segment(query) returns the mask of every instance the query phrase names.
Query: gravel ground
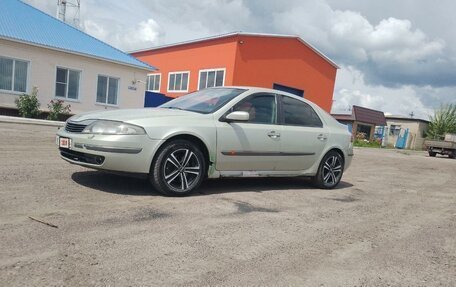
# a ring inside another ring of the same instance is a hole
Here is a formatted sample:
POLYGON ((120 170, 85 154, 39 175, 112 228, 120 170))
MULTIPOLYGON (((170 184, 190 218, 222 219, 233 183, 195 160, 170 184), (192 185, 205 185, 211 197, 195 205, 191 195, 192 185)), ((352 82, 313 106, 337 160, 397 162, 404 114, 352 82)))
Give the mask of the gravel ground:
POLYGON ((163 197, 153 191, 146 181, 102 173, 69 164, 60 159, 54 141, 55 127, 0 123, 0 286, 112 286, 215 285, 376 286, 456 286, 456 160, 441 157, 431 158, 421 152, 369 149, 356 149, 353 164, 344 176, 340 188, 330 191, 314 189, 307 180, 295 178, 273 179, 236 179, 207 181, 195 196, 180 198, 163 197), (29 216, 54 224, 56 228, 31 220, 29 216))

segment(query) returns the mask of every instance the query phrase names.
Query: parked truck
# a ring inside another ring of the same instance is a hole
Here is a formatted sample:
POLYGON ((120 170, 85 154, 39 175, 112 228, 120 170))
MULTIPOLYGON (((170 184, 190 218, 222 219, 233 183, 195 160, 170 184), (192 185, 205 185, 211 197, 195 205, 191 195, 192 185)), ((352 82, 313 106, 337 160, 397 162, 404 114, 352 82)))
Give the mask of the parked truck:
POLYGON ((451 158, 452 158, 456 159, 456 134, 446 134, 444 140, 425 140, 424 144, 428 152, 429 156, 434 157, 438 154, 447 155, 451 158))

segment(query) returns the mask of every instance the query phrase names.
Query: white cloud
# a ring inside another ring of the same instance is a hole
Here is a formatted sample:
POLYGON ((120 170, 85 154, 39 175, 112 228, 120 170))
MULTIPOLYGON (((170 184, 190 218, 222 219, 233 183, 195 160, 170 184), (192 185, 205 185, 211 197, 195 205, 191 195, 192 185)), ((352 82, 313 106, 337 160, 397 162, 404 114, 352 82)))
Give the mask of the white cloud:
POLYGON ((157 44, 160 36, 163 33, 161 28, 154 19, 149 19, 140 22, 132 27, 124 27, 121 25, 111 25, 108 31, 104 25, 93 20, 84 20, 82 26, 83 30, 89 34, 116 47, 127 51, 138 49, 138 47, 149 47, 157 44))
POLYGON ((94 21, 89 19, 90 20, 87 20, 83 21, 82 26, 83 30, 86 31, 90 31, 90 33, 89 34, 98 39, 102 40, 107 38, 108 34, 108 33, 104 28, 103 26, 99 24, 94 21))
POLYGON ((418 117, 425 119, 433 113, 433 108, 427 105, 423 102, 421 97, 422 89, 427 89, 427 91, 435 95, 434 91, 427 88, 421 88, 408 85, 396 88, 392 88, 381 86, 373 86, 366 84, 363 73, 352 66, 342 66, 337 75, 337 83, 335 88, 334 101, 332 112, 337 113, 347 113, 352 105, 356 105, 378 110, 383 111, 387 113, 399 115, 407 115, 412 112, 418 117))
POLYGON ((382 20, 375 26, 358 12, 350 11, 333 10, 326 2, 316 1, 305 1, 297 7, 275 14, 274 20, 279 30, 290 30, 317 45, 322 49, 329 52, 345 63, 353 64, 371 60, 375 62, 387 61, 392 62, 410 62, 428 58, 441 56, 446 43, 440 39, 429 39, 421 30, 414 28, 409 20, 390 17, 382 20))

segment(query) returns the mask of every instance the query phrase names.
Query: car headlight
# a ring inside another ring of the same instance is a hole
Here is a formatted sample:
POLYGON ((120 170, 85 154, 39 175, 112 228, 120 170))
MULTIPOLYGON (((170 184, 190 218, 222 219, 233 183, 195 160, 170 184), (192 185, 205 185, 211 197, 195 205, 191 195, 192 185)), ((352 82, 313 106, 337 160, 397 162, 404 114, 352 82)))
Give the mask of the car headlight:
POLYGON ((129 124, 123 122, 103 120, 97 120, 85 127, 82 133, 97 134, 116 135, 141 135, 145 134, 145 130, 141 127, 129 124))

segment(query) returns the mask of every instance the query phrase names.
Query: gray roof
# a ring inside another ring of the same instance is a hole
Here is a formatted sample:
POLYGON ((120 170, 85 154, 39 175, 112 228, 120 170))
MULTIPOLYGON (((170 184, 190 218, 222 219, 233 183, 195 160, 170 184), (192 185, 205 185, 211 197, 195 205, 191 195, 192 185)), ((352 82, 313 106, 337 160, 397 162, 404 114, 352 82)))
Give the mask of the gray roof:
POLYGON ((428 124, 430 121, 424 119, 416 118, 412 118, 400 115, 389 115, 385 116, 386 120, 396 120, 416 122, 422 122, 428 124))

